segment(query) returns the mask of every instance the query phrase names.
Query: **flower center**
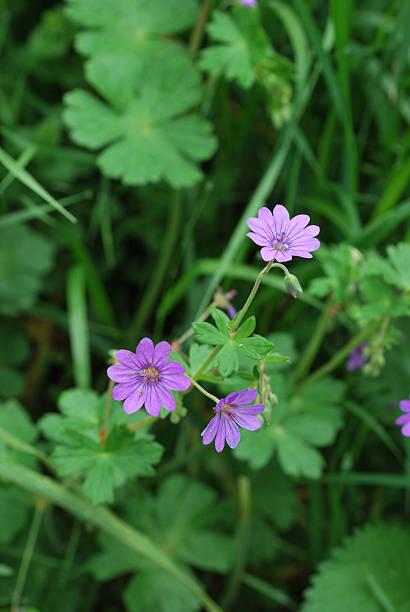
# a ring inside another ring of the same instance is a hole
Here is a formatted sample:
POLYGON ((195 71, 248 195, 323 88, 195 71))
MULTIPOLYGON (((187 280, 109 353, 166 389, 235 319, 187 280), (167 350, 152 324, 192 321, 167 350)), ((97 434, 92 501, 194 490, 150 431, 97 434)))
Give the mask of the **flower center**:
POLYGON ((225 413, 230 419, 234 419, 233 418, 234 407, 230 404, 224 404, 221 408, 221 412, 225 413))
POLYGON ((140 372, 141 377, 143 377, 146 383, 151 383, 158 382, 160 378, 160 375, 157 369, 153 367, 147 367, 143 369, 140 372))
POLYGON ((277 235, 275 240, 273 241, 272 246, 275 249, 279 251, 285 251, 287 250, 289 246, 286 241, 286 235, 283 231, 280 235, 277 235))

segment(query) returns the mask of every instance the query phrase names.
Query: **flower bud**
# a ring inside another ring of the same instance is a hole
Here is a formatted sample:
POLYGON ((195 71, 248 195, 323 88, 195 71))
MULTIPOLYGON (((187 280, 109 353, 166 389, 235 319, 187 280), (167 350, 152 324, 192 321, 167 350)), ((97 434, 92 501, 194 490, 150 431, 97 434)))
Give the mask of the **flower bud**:
POLYGON ((298 279, 295 275, 291 274, 287 274, 285 277, 285 284, 288 294, 295 298, 297 298, 302 292, 303 291, 298 279))

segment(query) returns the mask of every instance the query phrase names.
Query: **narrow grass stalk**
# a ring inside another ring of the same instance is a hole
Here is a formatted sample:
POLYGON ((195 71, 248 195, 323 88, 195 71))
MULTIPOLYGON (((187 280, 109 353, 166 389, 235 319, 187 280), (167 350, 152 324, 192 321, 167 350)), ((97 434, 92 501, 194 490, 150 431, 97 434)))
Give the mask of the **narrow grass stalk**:
POLYGON ((105 444, 108 432, 108 423, 111 404, 111 400, 112 392, 114 385, 114 381, 109 380, 106 395, 105 407, 103 421, 100 433, 100 440, 101 446, 105 446, 105 444))
POLYGON ((238 495, 239 511, 238 524, 236 536, 236 553, 233 566, 222 600, 221 606, 224 611, 228 612, 236 600, 246 562, 247 553, 249 542, 250 530, 251 502, 250 481, 247 476, 241 475, 238 480, 238 495))
POLYGON ((304 377, 309 370, 314 360, 319 349, 324 336, 327 330, 328 324, 331 318, 332 308, 331 300, 329 300, 326 307, 322 312, 317 322, 315 329, 297 366, 293 374, 295 380, 298 380, 304 377))
POLYGON ((0 442, 21 452, 31 455, 35 457, 40 461, 52 472, 56 472, 56 468, 46 455, 35 447, 27 444, 11 433, 4 429, 0 427, 0 442))
POLYGON ((354 337, 341 349, 326 363, 315 371, 302 382, 303 386, 314 381, 319 379, 335 370, 346 358, 352 350, 371 335, 380 325, 380 321, 378 320, 370 324, 354 337))
POLYGON ((297 604, 284 592, 261 579, 250 574, 247 573, 242 575, 242 582, 252 589, 273 601, 275 605, 283 606, 291 610, 297 610, 297 604))
POLYGON ((71 222, 75 223, 77 220, 71 213, 67 212, 63 206, 42 187, 34 177, 30 174, 4 150, 0 146, 0 163, 18 180, 49 204, 71 222))
POLYGON ((112 537, 124 546, 148 559, 160 568, 168 572, 177 580, 183 584, 201 601, 204 608, 209 612, 222 612, 221 608, 209 597, 198 582, 179 568, 167 554, 144 534, 133 528, 104 507, 95 507, 85 499, 73 493, 60 484, 47 477, 20 465, 16 464, 10 470, 10 464, 6 462, 0 462, 0 480, 17 486, 42 497, 112 537))
POLYGON ((175 190, 170 205, 167 229, 161 247, 158 261, 147 289, 135 315, 134 320, 129 333, 129 342, 133 341, 140 333, 150 315, 161 288, 178 235, 181 215, 182 211, 182 194, 180 190, 175 190))
POLYGON ((201 43, 207 18, 211 7, 211 0, 203 0, 198 16, 198 18, 195 25, 190 38, 188 50, 191 58, 195 58, 196 54, 201 43))
POLYGON ((69 272, 67 278, 67 300, 68 320, 73 367, 75 385, 79 388, 84 389, 90 388, 91 384, 91 365, 89 339, 87 315, 85 271, 82 265, 75 265, 69 272))
POLYGON ((42 499, 35 499, 34 514, 26 544, 17 576, 15 587, 12 597, 11 606, 11 612, 18 612, 20 601, 22 596, 27 575, 40 529, 41 521, 45 505, 42 499))

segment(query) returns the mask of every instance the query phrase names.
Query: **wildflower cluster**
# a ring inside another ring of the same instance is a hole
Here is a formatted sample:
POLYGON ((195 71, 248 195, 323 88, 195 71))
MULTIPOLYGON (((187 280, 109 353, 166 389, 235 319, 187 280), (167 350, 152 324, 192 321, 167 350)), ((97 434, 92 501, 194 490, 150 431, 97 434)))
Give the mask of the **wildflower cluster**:
POLYGON ((291 219, 285 207, 277 204, 272 211, 265 207, 259 209, 258 218, 248 218, 248 225, 252 231, 247 234, 261 249, 261 257, 267 264, 260 272, 242 309, 237 313, 230 300, 237 294, 234 290, 224 293, 218 287, 211 305, 192 328, 171 344, 164 340, 155 345, 150 338, 143 338, 136 347, 135 353, 128 350, 120 350, 115 353, 116 363, 107 369, 108 377, 117 384, 112 390, 114 400, 124 401, 123 407, 126 414, 133 414, 144 406, 150 417, 158 417, 162 408, 171 413, 178 406, 173 392, 180 394, 178 405, 182 406, 181 395, 195 388, 215 402, 214 415, 202 433, 203 444, 207 445, 214 441, 216 450, 221 453, 226 443, 232 449, 237 447, 241 438, 240 427, 249 431, 255 431, 269 421, 274 396, 263 366, 259 379, 254 381, 253 388, 236 391, 220 399, 211 394, 197 382, 208 370, 216 367, 223 378, 238 370, 238 351, 262 364, 264 356, 268 358, 273 346, 267 339, 253 334, 256 323, 254 316, 243 321, 263 277, 275 266, 284 270, 286 290, 295 298, 303 291, 297 278, 282 264, 295 256, 311 258, 311 252, 319 248, 320 243, 315 237, 319 232, 319 226, 308 225, 310 218, 306 215, 298 215, 291 219), (182 344, 193 334, 205 345, 215 347, 206 356, 199 367, 170 358, 172 349, 180 356, 182 344), (216 326, 204 321, 210 314, 216 326), (228 317, 220 308, 228 311, 228 317), (260 401, 254 404, 259 395, 260 401))

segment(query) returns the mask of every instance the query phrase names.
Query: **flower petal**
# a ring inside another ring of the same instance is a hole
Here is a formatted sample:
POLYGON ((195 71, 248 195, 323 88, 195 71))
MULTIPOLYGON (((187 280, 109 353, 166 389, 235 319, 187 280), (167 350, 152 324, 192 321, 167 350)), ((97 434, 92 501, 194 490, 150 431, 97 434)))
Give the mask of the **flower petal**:
POLYGON ((271 228, 272 226, 273 216, 271 211, 269 208, 265 207, 261 207, 258 211, 258 219, 269 225, 271 228))
POLYGON ((264 235, 260 235, 252 232, 248 232, 246 235, 256 244, 259 246, 267 246, 272 244, 272 238, 269 238, 264 235))
POLYGON ((267 240, 273 240, 274 237, 272 216, 269 210, 270 217, 264 220, 259 218, 250 218, 247 220, 247 224, 250 229, 257 234, 263 236, 261 237, 266 237, 267 240))
POLYGON ((402 427, 401 432, 404 436, 409 437, 410 437, 410 421, 409 421, 402 427))
POLYGON ((410 415, 408 414, 404 414, 399 417, 398 418, 395 422, 397 425, 401 425, 405 423, 410 422, 410 415))
POLYGON ((273 222, 275 227, 276 235, 279 236, 283 233, 287 234, 289 223, 289 214, 286 208, 279 204, 274 207, 273 212, 273 222))
POLYGON ((158 417, 160 413, 161 402, 159 396, 157 392, 156 385, 152 384, 146 386, 145 406, 147 413, 154 417, 158 417))
POLYGON ((292 249, 288 249, 288 251, 277 251, 276 259, 278 262, 282 262, 291 261, 292 259, 292 249))
POLYGON ((112 396, 114 400, 118 401, 122 401, 130 395, 136 390, 138 383, 134 382, 130 382, 128 383, 123 383, 117 384, 114 388, 112 392, 112 396))
POLYGON ((316 238, 311 238, 307 237, 307 238, 296 239, 296 240, 291 242, 290 245, 292 251, 295 249, 301 249, 307 251, 312 251, 317 250, 320 246, 320 241, 316 238))
POLYGON ((170 357, 171 351, 171 345, 166 341, 161 341, 155 346, 154 353, 153 366, 160 366, 166 363, 170 357))
POLYGON ((410 410, 410 400, 403 400, 399 402, 400 410, 401 410, 405 412, 409 412, 410 410))
POLYGON ((246 389, 239 392, 230 394, 226 397, 227 403, 237 406, 241 406, 249 404, 256 400, 258 393, 257 389, 246 389))
MULTIPOLYGON (((305 214, 300 214, 290 219, 288 230, 287 237, 290 238, 297 235, 298 233, 303 231, 308 224, 310 220, 309 216, 305 214)), ((316 225, 311 227, 317 227, 316 225)))
POLYGON ((191 383, 190 379, 187 376, 178 374, 176 375, 168 375, 164 376, 161 375, 161 382, 167 387, 172 390, 177 391, 184 391, 188 389, 191 383))
POLYGON ((313 256, 308 252, 304 250, 299 249, 295 249, 291 248, 290 251, 292 256, 296 256, 304 258, 312 258, 313 256))
POLYGON ((211 419, 206 428, 202 431, 201 435, 203 439, 203 444, 206 445, 210 444, 214 439, 217 433, 219 426, 221 418, 220 414, 218 414, 211 419))
POLYGON ((144 403, 146 395, 146 387, 142 384, 139 388, 134 391, 124 402, 123 407, 124 411, 128 414, 132 414, 140 409, 144 403))
POLYGON ((313 237, 317 236, 320 232, 320 227, 316 225, 310 225, 303 230, 304 235, 306 236, 313 237))
POLYGON ((173 360, 168 362, 160 367, 160 374, 166 376, 170 376, 178 374, 183 374, 186 372, 185 368, 178 362, 173 360))
POLYGON ((108 367, 107 372, 108 377, 113 381, 119 383, 132 382, 135 377, 138 377, 137 372, 132 370, 129 368, 122 365, 113 365, 108 367))
POLYGON ((240 414, 236 410, 233 414, 233 417, 236 423, 247 430, 252 431, 258 430, 261 426, 261 422, 256 416, 240 414))
POLYGON ((269 262, 267 261, 271 261, 275 259, 278 252, 277 250, 269 247, 263 247, 261 250, 261 255, 263 260, 269 262))
POLYGON ((225 418, 225 429, 226 441, 229 447, 233 449, 237 447, 241 439, 241 435, 239 429, 235 423, 229 418, 225 418))
POLYGON ((143 364, 152 364, 154 356, 154 345, 151 339, 144 337, 139 343, 136 349, 136 354, 139 361, 143 364))
POLYGON ((225 444, 226 434, 226 429, 225 424, 226 418, 222 413, 220 417, 220 421, 215 440, 215 448, 217 452, 221 452, 223 449, 225 444))
POLYGON ((234 413, 237 414, 237 413, 243 415, 256 415, 262 413, 266 407, 262 404, 255 404, 253 405, 239 406, 235 407, 235 409, 234 413))
POLYGON ((165 409, 169 411, 173 411, 176 407, 176 403, 175 398, 171 391, 166 388, 165 386, 160 383, 156 383, 156 391, 159 398, 161 404, 165 409))
POLYGON ((131 351, 122 349, 115 353, 116 360, 121 364, 132 369, 141 369, 139 361, 136 354, 131 351))

